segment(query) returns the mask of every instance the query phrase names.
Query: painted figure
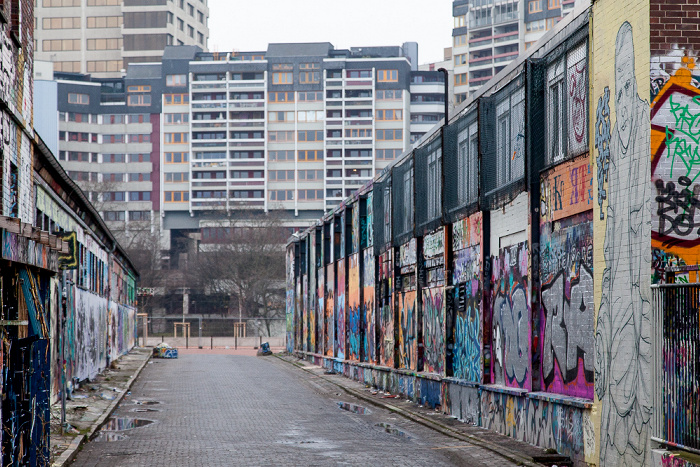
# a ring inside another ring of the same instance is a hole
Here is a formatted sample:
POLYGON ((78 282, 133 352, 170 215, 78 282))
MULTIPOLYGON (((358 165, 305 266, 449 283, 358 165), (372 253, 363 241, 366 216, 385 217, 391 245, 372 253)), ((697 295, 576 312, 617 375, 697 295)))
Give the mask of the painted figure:
POLYGON ((600 453, 600 466, 638 466, 647 464, 647 446, 649 438, 649 425, 652 409, 650 380, 651 362, 650 323, 651 217, 648 202, 650 195, 650 134, 649 105, 639 96, 636 76, 632 26, 626 21, 618 30, 615 46, 615 88, 612 94, 615 100, 615 123, 611 136, 610 147, 608 203, 604 247, 605 268, 603 273, 601 298, 596 331, 595 391, 602 403, 600 453))

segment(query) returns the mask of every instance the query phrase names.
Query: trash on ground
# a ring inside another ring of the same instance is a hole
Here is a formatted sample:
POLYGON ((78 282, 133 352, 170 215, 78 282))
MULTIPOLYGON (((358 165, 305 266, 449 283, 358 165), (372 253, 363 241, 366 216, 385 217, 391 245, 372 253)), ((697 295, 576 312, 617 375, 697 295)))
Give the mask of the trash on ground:
POLYGON ((153 348, 153 358, 163 358, 174 359, 178 358, 178 352, 177 348, 172 348, 169 344, 165 343, 161 343, 153 348))
POLYGON ((263 356, 272 355, 273 353, 271 350, 268 342, 263 342, 257 352, 258 357, 259 356, 263 356))

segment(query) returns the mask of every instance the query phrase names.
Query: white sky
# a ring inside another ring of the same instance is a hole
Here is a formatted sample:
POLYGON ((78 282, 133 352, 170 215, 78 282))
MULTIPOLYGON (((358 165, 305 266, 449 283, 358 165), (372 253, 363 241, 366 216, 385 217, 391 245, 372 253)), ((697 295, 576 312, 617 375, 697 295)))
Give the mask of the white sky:
POLYGON ((213 0, 209 0, 210 15, 209 22, 210 33, 209 46, 210 51, 265 51, 268 43, 285 42, 330 42, 337 48, 372 46, 398 46, 407 41, 419 42, 419 64, 443 60, 443 49, 451 46, 452 18, 452 0, 213 0))

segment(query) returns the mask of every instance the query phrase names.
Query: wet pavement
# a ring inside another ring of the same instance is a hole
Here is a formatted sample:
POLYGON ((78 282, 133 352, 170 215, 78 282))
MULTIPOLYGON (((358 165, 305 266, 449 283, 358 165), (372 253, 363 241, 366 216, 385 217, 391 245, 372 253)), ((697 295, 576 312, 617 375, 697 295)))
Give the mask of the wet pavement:
POLYGON ((366 402, 347 393, 323 377, 318 377, 274 357, 254 357, 235 355, 183 354, 176 360, 151 360, 131 388, 131 395, 125 396, 104 428, 82 449, 72 466, 140 466, 163 465, 186 466, 275 465, 445 465, 496 466, 516 465, 486 449, 445 435, 378 406, 368 407, 366 402), (150 412, 135 412, 135 409, 154 409, 150 412), (108 431, 109 426, 120 431, 108 431))

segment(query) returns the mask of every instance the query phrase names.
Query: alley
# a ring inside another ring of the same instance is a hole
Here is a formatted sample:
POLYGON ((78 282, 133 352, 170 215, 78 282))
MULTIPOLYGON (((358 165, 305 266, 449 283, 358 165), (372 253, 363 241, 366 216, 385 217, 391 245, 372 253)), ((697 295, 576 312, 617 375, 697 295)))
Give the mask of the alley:
POLYGON ((335 386, 274 357, 265 358, 231 355, 194 354, 183 352, 178 360, 151 360, 135 383, 129 396, 124 399, 112 416, 112 420, 128 419, 107 423, 113 428, 128 428, 131 418, 154 422, 127 430, 106 432, 86 445, 73 464, 77 466, 149 466, 154 465, 187 466, 274 465, 397 465, 459 465, 482 466, 514 465, 487 450, 458 441, 351 397, 335 386))

